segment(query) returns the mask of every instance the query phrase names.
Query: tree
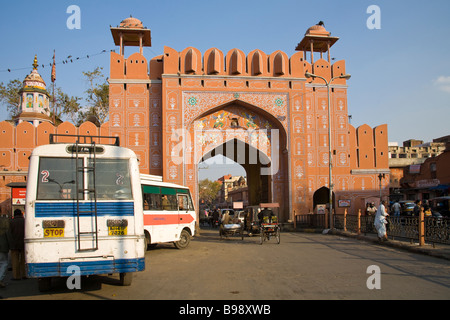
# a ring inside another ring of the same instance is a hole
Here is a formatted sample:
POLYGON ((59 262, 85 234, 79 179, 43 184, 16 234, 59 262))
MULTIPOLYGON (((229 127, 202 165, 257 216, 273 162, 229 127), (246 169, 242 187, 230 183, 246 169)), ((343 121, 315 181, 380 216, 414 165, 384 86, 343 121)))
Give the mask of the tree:
POLYGON ((97 67, 94 71, 90 72, 83 72, 83 74, 86 78, 88 83, 88 88, 85 92, 87 96, 86 100, 88 104, 86 107, 86 111, 83 112, 83 118, 87 119, 86 118, 91 115, 95 116, 99 121, 102 124, 106 122, 108 118, 109 110, 109 85, 103 75, 101 67, 97 67))
MULTIPOLYGON (((71 97, 63 92, 61 88, 56 88, 55 91, 56 117, 58 119, 66 117, 74 123, 79 123, 83 120, 80 116, 81 107, 79 101, 82 99, 78 97, 71 97)), ((20 92, 24 84, 18 79, 10 80, 7 86, 0 82, 0 103, 6 106, 6 107, 11 119, 19 114, 21 100, 21 96, 20 92)), ((50 110, 51 115, 49 116, 53 117, 55 110, 50 110)), ((53 100, 51 96, 49 100, 53 100)), ((49 108, 53 108, 51 104, 49 108)))
MULTIPOLYGON (((97 67, 92 71, 82 72, 86 79, 88 84, 88 88, 85 92, 85 99, 75 96, 70 96, 60 88, 55 88, 54 96, 55 108, 51 112, 51 117, 56 116, 57 120, 63 121, 68 120, 74 124, 79 125, 83 122, 94 118, 98 120, 99 124, 103 124, 107 121, 109 112, 109 85, 104 76, 101 67, 97 67), (85 103, 84 107, 82 104, 83 99, 85 103)), ((0 103, 6 106, 11 118, 18 116, 21 99, 20 94, 23 84, 19 79, 9 81, 7 85, 0 83, 0 103)), ((54 99, 51 96, 50 100, 54 99)), ((51 109, 53 106, 51 103, 51 109)))
POLYGON ((56 117, 59 119, 65 118, 69 120, 74 124, 78 125, 82 123, 84 119, 83 120, 83 115, 81 112, 81 106, 79 102, 82 98, 71 96, 63 92, 61 88, 57 87, 59 88, 55 88, 55 105, 56 107, 54 111, 52 109, 52 114, 56 111, 56 117))
POLYGON ((209 180, 210 179, 204 179, 199 182, 199 199, 200 203, 204 203, 210 205, 214 203, 218 196, 218 192, 219 192, 221 188, 221 184, 219 182, 215 181, 214 182, 209 180))
POLYGON ((12 118, 18 115, 21 99, 19 92, 22 89, 23 83, 18 79, 11 80, 6 86, 2 81, 0 84, 0 103, 6 106, 7 110, 12 118))

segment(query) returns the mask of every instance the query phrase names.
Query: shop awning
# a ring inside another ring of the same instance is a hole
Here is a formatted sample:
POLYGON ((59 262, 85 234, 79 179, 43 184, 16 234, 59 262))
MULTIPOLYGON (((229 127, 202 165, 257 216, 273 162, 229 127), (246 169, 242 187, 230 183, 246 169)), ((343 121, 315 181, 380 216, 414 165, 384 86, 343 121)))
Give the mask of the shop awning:
POLYGON ((434 187, 430 187, 429 190, 446 190, 450 188, 450 185, 446 184, 441 184, 439 185, 434 187))

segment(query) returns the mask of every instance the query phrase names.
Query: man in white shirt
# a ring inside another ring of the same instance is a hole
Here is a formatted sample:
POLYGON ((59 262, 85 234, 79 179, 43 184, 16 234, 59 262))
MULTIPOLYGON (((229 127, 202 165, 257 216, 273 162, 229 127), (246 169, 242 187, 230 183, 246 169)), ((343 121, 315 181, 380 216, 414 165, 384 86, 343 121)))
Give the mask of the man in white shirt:
POLYGON ((397 200, 393 205, 392 208, 394 212, 394 216, 396 217, 400 216, 401 206, 397 200))

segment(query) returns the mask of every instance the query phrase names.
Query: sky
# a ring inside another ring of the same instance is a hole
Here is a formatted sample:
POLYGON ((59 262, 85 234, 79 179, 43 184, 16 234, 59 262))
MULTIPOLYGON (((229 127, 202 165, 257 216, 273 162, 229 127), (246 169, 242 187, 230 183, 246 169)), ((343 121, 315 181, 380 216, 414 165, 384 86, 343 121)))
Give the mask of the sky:
MULTIPOLYGON (((109 29, 131 15, 141 20, 152 33, 152 47, 143 49, 148 60, 163 53, 165 45, 179 51, 192 46, 203 52, 214 46, 225 53, 236 47, 247 54, 257 48, 268 54, 280 49, 291 57, 309 27, 322 20, 327 30, 340 39, 331 49, 331 56, 337 60, 346 60, 346 72, 352 75, 348 90, 348 108, 352 126, 367 124, 372 127, 388 123, 389 141, 400 143, 411 138, 430 142, 434 138, 450 135, 450 40, 450 1, 446 0, 368 0, 323 0, 319 1, 287 0, 268 1, 264 0, 170 0, 86 1, 66 0, 34 2, 18 0, 0 2, 1 45, 0 56, 0 82, 7 83, 14 78, 22 80, 31 72, 34 55, 37 55, 40 66, 38 70, 50 89, 51 60, 55 49, 57 66, 57 86, 70 95, 82 97, 88 86, 81 72, 94 70, 98 66, 103 67, 104 76, 109 76, 109 50, 116 49, 109 29), (80 8, 80 29, 69 28, 74 12, 68 9, 72 4, 80 8), (372 5, 378 6, 380 15, 374 16, 375 12, 367 9, 372 5), (368 28, 368 24, 379 22, 379 29, 368 28)), ((8 118, 5 106, 0 105, 0 122, 8 118)), ((126 56, 134 52, 127 47, 126 56)))

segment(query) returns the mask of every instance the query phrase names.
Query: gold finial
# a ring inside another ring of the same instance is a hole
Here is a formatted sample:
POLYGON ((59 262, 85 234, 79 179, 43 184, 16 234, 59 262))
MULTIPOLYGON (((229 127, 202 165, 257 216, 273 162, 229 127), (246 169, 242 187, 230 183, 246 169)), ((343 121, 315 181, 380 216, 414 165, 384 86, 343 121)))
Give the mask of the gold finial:
POLYGON ((34 70, 37 70, 38 66, 38 63, 37 56, 36 54, 34 60, 33 64, 34 70))

